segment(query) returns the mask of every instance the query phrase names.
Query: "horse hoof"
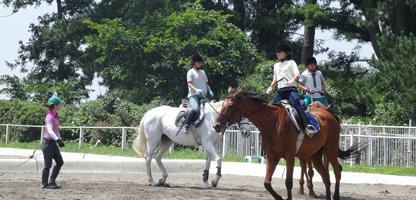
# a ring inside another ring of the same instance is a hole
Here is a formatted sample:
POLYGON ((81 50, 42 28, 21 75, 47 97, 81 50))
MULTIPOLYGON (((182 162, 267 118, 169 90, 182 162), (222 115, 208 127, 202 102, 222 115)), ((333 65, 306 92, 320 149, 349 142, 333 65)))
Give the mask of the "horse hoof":
POLYGON ((314 192, 313 194, 308 194, 308 197, 311 198, 317 198, 317 196, 314 192))
POLYGON ((218 184, 218 180, 217 179, 213 179, 215 180, 212 180, 212 185, 215 189, 216 188, 218 184))
POLYGON ((304 190, 298 190, 298 192, 297 193, 301 195, 305 195, 304 190))

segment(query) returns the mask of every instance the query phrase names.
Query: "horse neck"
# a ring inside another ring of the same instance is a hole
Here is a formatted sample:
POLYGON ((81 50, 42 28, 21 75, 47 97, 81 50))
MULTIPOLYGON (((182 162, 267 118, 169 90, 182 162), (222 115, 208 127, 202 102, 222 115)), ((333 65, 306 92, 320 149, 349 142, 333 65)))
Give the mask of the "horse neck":
POLYGON ((262 104, 264 103, 257 102, 251 99, 246 99, 248 100, 242 100, 240 103, 240 108, 242 112, 242 117, 247 117, 259 130, 262 134, 265 134, 269 132, 273 132, 276 133, 276 127, 278 126, 273 126, 273 124, 277 124, 278 122, 278 117, 283 110, 279 107, 267 104, 267 105, 262 104))

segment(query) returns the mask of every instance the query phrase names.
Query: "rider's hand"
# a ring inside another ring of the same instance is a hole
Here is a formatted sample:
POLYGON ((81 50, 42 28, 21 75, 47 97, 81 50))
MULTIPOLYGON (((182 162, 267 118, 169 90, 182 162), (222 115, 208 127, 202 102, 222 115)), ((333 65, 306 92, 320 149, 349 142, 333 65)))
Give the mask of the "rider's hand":
POLYGON ((203 90, 201 89, 197 89, 194 91, 198 94, 202 94, 203 92, 203 90))
POLYGON ((326 91, 324 90, 322 90, 321 93, 322 96, 325 96, 326 95, 326 91))
POLYGON ((209 93, 212 98, 214 95, 213 91, 211 90, 210 89, 209 93))
POLYGON ((62 140, 63 139, 59 139, 57 140, 59 147, 64 147, 65 145, 62 140))
POLYGON ((315 92, 314 91, 310 89, 307 89, 306 92, 311 93, 311 94, 315 92))
POLYGON ((286 85, 286 86, 291 87, 295 82, 295 80, 291 80, 287 82, 286 85))
POLYGON ((267 94, 270 95, 273 89, 271 88, 273 87, 269 87, 266 91, 267 94))

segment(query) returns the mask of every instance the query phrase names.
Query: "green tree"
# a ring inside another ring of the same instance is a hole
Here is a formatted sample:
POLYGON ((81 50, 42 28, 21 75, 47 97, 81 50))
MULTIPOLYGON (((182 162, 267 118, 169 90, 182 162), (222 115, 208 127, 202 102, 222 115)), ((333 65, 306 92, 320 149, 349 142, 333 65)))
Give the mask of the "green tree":
POLYGON ((165 99, 174 99, 178 101, 186 95, 186 73, 189 68, 190 58, 194 53, 200 53, 204 58, 204 69, 208 75, 211 87, 216 91, 224 89, 224 85, 236 83, 238 78, 246 73, 251 73, 258 58, 255 50, 249 43, 245 33, 226 21, 228 16, 214 10, 208 11, 204 10, 200 4, 187 4, 179 10, 167 15, 165 10, 155 11, 147 14, 139 24, 131 26, 121 19, 109 20, 104 20, 104 24, 100 24, 89 21, 88 23, 91 28, 97 30, 98 35, 91 35, 86 38, 91 46, 95 47, 101 53, 101 57, 96 61, 107 67, 100 71, 100 75, 104 80, 104 84, 108 86, 110 90, 117 89, 125 92, 127 99, 138 104, 148 102, 155 97, 159 96, 165 99))

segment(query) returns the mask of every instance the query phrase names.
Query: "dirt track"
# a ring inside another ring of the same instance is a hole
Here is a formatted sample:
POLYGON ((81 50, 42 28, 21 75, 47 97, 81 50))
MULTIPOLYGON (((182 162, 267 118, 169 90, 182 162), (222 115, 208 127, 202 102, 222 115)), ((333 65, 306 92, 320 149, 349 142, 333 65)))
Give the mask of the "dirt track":
MULTIPOLYGON (((61 173, 57 181, 63 188, 59 190, 42 190, 40 185, 41 177, 41 173, 10 173, 0 176, 0 199, 159 199, 236 199, 240 200, 247 199, 273 199, 263 187, 263 177, 257 177, 240 176, 230 175, 223 175, 218 187, 212 190, 205 189, 202 180, 202 173, 171 173, 167 181, 171 187, 150 187, 147 181, 146 173, 91 174, 93 173, 83 174, 61 173)), ((341 199, 346 200, 376 200, 385 199, 416 200, 416 186, 379 185, 357 184, 345 184, 341 182, 341 199)), ((287 197, 286 191, 284 187, 284 181, 280 179, 273 179, 273 186, 283 198, 287 197)), ((315 183, 316 192, 320 199, 325 199, 322 182, 315 183)), ((294 180, 293 199, 309 199, 308 197, 300 195, 296 193, 298 187, 297 180, 294 180)), ((160 174, 154 174, 155 181, 160 178, 160 174)), ((210 181, 214 175, 210 174, 210 181)))

